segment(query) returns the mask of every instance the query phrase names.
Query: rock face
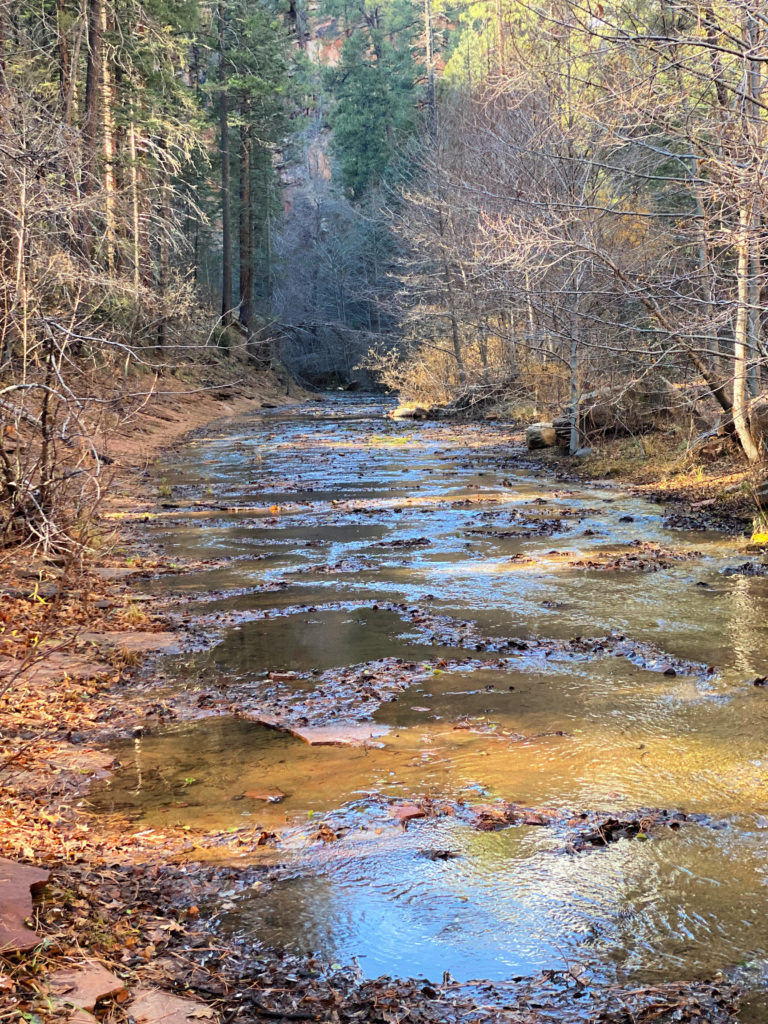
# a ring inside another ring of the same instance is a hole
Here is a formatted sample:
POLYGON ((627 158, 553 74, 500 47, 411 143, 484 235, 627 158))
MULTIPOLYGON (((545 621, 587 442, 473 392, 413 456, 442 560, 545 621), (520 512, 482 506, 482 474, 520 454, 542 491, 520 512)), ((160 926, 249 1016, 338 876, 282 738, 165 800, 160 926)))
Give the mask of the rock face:
POLYGON ((757 486, 756 493, 757 501, 761 509, 768 510, 768 479, 764 480, 757 486))
POLYGON ((529 450, 538 450, 550 447, 554 447, 557 443, 557 433, 552 423, 544 422, 530 424, 525 433, 526 444, 529 450))

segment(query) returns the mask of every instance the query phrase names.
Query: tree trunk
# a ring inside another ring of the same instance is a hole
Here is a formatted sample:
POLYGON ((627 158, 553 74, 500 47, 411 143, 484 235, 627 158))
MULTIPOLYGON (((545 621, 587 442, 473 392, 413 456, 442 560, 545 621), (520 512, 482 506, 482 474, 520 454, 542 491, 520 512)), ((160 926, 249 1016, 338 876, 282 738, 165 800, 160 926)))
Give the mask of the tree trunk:
POLYGON ((570 455, 575 455, 580 446, 579 427, 579 398, 578 375, 578 344, 575 330, 571 337, 570 358, 570 428, 569 451, 570 455))
POLYGON ((87 195, 95 192, 97 177, 96 171, 100 120, 99 113, 100 93, 102 77, 101 70, 103 44, 102 39, 102 0, 88 0, 87 16, 88 20, 88 45, 86 73, 85 101, 81 136, 83 148, 82 173, 82 192, 87 195))
POLYGON ((72 122, 78 77, 78 69, 80 61, 80 55, 87 18, 86 0, 81 0, 80 11, 78 18, 78 23, 70 63, 66 93, 63 97, 62 117, 63 123, 69 126, 72 122))
POLYGON ((246 348, 250 357, 255 358, 252 348, 252 327, 254 286, 253 265, 253 241, 251 179, 251 156, 252 150, 251 129, 247 122, 248 112, 247 103, 242 110, 243 123, 240 128, 240 214, 239 231, 240 285, 240 321, 245 329, 246 341, 246 348))
POLYGON ((306 34, 303 19, 303 15, 300 6, 299 0, 289 0, 288 14, 290 19, 293 23, 297 41, 300 49, 304 50, 306 46, 306 34))
POLYGON ((266 304, 267 312, 271 311, 273 282, 272 277, 272 251, 271 198, 270 179, 271 165, 269 156, 267 152, 264 168, 264 198, 265 206, 264 239, 265 266, 266 304))
POLYGON ((442 206, 441 205, 438 216, 438 220, 443 277, 446 289, 454 358, 457 364, 459 384, 462 389, 466 384, 466 372, 462 355, 461 342, 455 309, 455 305, 450 270, 443 240, 445 233, 445 229, 442 206))
POLYGON ((57 0, 56 12, 57 16, 58 47, 59 55, 59 90, 64 122, 68 123, 66 115, 67 99, 69 92, 69 81, 72 70, 68 35, 65 24, 66 20, 66 7, 65 0, 57 0))
POLYGON ((103 177, 105 206, 106 260, 108 275, 113 276, 115 271, 116 241, 115 151, 114 130, 112 112, 113 96, 112 79, 109 61, 103 53, 103 40, 107 31, 107 15, 105 3, 101 2, 100 7, 102 46, 101 75, 102 79, 102 131, 104 166, 103 177))
POLYGON ((221 319, 222 325, 226 327, 231 321, 233 286, 231 226, 231 209, 230 158, 227 83, 225 64, 225 42, 224 38, 225 18, 225 6, 223 2, 218 3, 218 43, 220 92, 219 103, 221 179, 222 231, 222 286, 221 319))
POLYGON ((135 118, 132 112, 129 130, 130 189, 131 201, 132 227, 132 245, 133 283, 138 296, 140 286, 140 272, 141 256, 138 173, 135 118))
POLYGON ((158 317, 157 334, 157 341, 158 355, 164 358, 167 339, 166 295, 169 278, 169 232, 171 228, 170 187, 168 180, 168 169, 162 166, 159 171, 162 176, 160 187, 160 227, 158 261, 157 290, 161 309, 158 317))
POLYGON ((749 348, 749 313, 751 260, 750 255, 750 237, 751 217, 747 202, 741 204, 739 219, 737 280, 738 290, 737 312, 734 336, 733 405, 733 417, 735 430, 747 458, 751 462, 759 461, 761 453, 751 433, 746 412, 747 359, 749 348))
POLYGON ((427 125, 430 136, 435 137, 437 129, 435 83, 435 74, 433 52, 433 40, 431 0, 424 0, 425 45, 427 76, 427 100, 428 116, 427 125))

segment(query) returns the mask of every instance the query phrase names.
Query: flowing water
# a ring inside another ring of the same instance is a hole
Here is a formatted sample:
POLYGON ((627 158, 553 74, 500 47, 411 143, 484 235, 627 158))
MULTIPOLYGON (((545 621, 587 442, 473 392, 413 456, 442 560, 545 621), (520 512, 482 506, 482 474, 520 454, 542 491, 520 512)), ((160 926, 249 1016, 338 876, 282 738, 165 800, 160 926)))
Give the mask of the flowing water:
MULTIPOLYGON (((249 896, 223 900, 220 916, 227 929, 346 963, 356 957, 363 972, 501 979, 574 962, 621 981, 691 979, 720 969, 758 976, 768 955, 768 690, 752 684, 768 672, 768 579, 726 572, 746 561, 731 539, 665 529, 660 508, 605 487, 563 484, 515 454, 504 426, 402 423, 387 419, 381 401, 342 398, 236 419, 188 444, 156 471, 173 497, 146 528, 172 557, 198 565, 147 585, 217 638, 211 650, 167 659, 160 667, 159 694, 183 693, 204 707, 207 693, 230 693, 232 707, 303 701, 327 723, 352 717, 378 737, 362 746, 318 746, 229 713, 166 727, 117 749, 123 766, 93 798, 98 807, 127 814, 140 827, 234 828, 255 823, 279 835, 271 881, 249 896), (461 809, 502 799, 533 807, 617 813, 655 806, 702 816, 681 828, 574 854, 560 830, 525 824, 490 832, 474 829, 461 809), (402 826, 391 816, 393 805, 426 798, 459 809, 402 826), (613 568, 588 564, 635 554, 650 543, 673 551, 649 572, 621 558, 613 568), (402 678, 379 707, 364 685, 401 659, 402 678), (324 685, 334 670, 359 665, 352 704, 324 685), (283 791, 283 801, 266 804, 243 795, 262 788, 283 791), (317 841, 317 824, 327 820, 343 836, 336 842, 317 841), (604 649, 572 640, 612 635, 628 638, 604 649), (540 641, 520 651, 513 641, 535 637, 540 641)), ((244 860, 265 850, 242 850, 244 860)))

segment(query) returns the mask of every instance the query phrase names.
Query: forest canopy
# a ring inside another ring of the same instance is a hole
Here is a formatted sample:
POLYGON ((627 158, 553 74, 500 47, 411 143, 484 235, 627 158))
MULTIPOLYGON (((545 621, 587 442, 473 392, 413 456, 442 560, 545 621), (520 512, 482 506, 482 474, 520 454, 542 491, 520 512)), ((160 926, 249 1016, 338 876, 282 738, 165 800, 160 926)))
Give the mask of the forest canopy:
POLYGON ((201 349, 223 353, 242 347, 252 367, 267 367, 276 353, 305 384, 380 383, 425 406, 505 397, 514 417, 567 419, 573 452, 596 422, 634 430, 667 418, 685 418, 699 435, 716 429, 734 437, 749 462, 760 462, 765 450, 765 302, 766 20, 759 2, 528 2, 501 0, 454 5, 434 0, 327 0, 309 7, 296 0, 44 0, 34 3, 1 1, 0 12, 2 151, 0 155, 0 401, 12 433, 37 431, 36 444, 23 448, 5 432, 0 461, 6 533, 20 521, 45 521, 57 486, 88 477, 83 459, 100 460, 93 441, 94 381, 104 373, 118 391, 128 369, 163 373, 201 349), (62 444, 69 449, 66 468, 56 469, 62 444))

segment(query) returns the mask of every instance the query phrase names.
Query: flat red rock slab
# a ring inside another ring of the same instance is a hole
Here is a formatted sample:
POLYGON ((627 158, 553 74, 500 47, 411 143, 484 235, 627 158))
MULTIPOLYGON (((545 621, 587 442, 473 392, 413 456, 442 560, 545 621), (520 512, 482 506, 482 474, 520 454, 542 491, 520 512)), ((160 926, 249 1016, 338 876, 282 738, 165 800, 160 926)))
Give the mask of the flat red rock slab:
POLYGON ((118 978, 97 961, 87 961, 75 968, 58 971, 49 976, 48 981, 49 992, 58 1006, 68 1005, 80 1010, 92 1011, 99 1001, 106 998, 125 996, 126 990, 124 982, 118 978))
POLYGON ((106 580, 119 580, 140 574, 143 570, 136 567, 98 567, 93 570, 96 575, 106 580))
POLYGON ((127 1007, 128 1014, 138 1024, 200 1024, 205 1021, 218 1022, 220 1018, 213 1010, 204 1004, 175 996, 157 989, 136 989, 135 998, 127 1007))
POLYGON ((92 641, 98 646, 125 650, 135 653, 142 653, 156 651, 164 651, 170 653, 179 653, 181 649, 178 634, 168 631, 161 632, 139 631, 106 631, 104 632, 82 634, 81 639, 92 641))
POLYGON ((255 788, 245 791, 243 795, 249 799, 272 803, 280 803, 285 798, 285 794, 280 789, 263 789, 255 788))
POLYGON ((276 717, 246 711, 242 716, 249 720, 279 731, 287 732, 311 745, 350 746, 382 745, 374 741, 389 732, 389 726, 366 723, 356 723, 322 726, 294 726, 276 717))
POLYGON ((368 724, 348 724, 350 725, 305 727, 290 727, 288 731, 310 745, 352 746, 363 746, 388 732, 388 727, 368 724))
POLYGON ((115 762, 114 756, 107 753, 86 748, 80 748, 74 747, 70 749, 65 747, 52 754, 49 758, 49 766, 63 770, 76 772, 85 775, 104 773, 108 772, 113 766, 115 762))
MULTIPOLYGON (((25 682, 35 682, 42 685, 48 682, 60 680, 65 676, 75 679, 90 680, 103 675, 107 670, 107 666, 85 658, 77 654, 58 651, 42 655, 40 660, 28 663, 19 674, 19 678, 25 682)), ((3 656, 0 660, 0 677, 16 675, 21 667, 21 662, 3 656)))
POLYGON ((417 805, 399 805, 393 808, 392 814, 400 822, 405 823, 411 820, 427 817, 426 811, 417 805))
POLYGON ((36 947, 40 941, 38 934, 24 923, 33 913, 32 894, 40 890, 49 880, 49 872, 0 858, 0 954, 27 952, 36 947))

